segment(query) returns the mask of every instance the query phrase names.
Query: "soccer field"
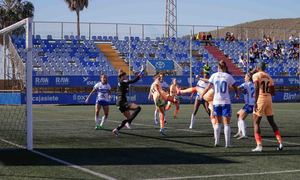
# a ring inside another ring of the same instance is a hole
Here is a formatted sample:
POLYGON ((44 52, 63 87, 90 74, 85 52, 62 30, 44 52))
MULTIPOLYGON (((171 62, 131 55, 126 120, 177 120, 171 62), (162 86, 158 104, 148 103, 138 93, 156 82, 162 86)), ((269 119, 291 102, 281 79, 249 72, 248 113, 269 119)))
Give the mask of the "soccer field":
MULTIPOLYGON (((232 139, 233 147, 225 149, 223 135, 221 141, 221 147, 213 147, 213 131, 207 115, 201 108, 197 115, 194 130, 188 130, 192 105, 182 105, 180 111, 178 119, 171 118, 173 112, 168 112, 167 136, 163 137, 159 133, 159 127, 153 124, 154 105, 143 105, 141 112, 134 121, 130 130, 124 128, 118 137, 113 136, 111 132, 124 118, 115 106, 110 106, 110 117, 103 130, 94 130, 94 106, 34 106, 33 110, 34 120, 34 141, 35 153, 26 150, 0 150, 0 179, 160 179, 164 178, 169 179, 250 179, 300 179, 300 138, 299 103, 292 104, 274 104, 275 120, 279 124, 285 147, 283 151, 276 151, 276 140, 265 118, 262 122, 262 130, 264 151, 260 153, 252 153, 250 149, 255 147, 251 117, 247 117, 249 139, 238 140, 232 139), (47 158, 36 153, 43 153, 47 158), (55 162, 49 158, 57 158, 55 162)), ((232 135, 237 131, 235 112, 242 107, 242 103, 233 105, 232 135)))

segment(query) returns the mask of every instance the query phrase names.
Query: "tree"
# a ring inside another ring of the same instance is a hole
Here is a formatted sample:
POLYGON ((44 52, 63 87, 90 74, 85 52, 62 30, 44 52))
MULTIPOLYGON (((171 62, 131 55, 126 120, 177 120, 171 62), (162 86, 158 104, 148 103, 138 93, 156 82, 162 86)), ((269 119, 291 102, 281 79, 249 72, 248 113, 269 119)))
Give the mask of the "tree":
POLYGON ((77 35, 80 36, 80 11, 84 10, 83 9, 88 7, 88 0, 65 0, 65 1, 68 5, 68 6, 71 11, 75 11, 77 16, 77 35))
POLYGON ((34 13, 34 7, 32 3, 27 1, 17 0, 0 0, 0 29, 4 28, 19 21, 28 17, 33 17, 34 13))
MULTIPOLYGON (((2 29, 11 25, 21 20, 29 17, 33 17, 34 13, 34 7, 32 3, 27 1, 17 0, 0 0, 0 29, 2 29)), ((14 59, 12 52, 9 52, 10 60, 12 68, 12 79, 15 80, 16 78, 16 69, 14 59)), ((8 42, 8 40, 7 35, 5 39, 4 39, 2 35, 0 35, 0 44, 5 44, 2 42, 8 42)), ((16 34, 20 34, 24 33, 24 28, 20 29, 18 29, 13 32, 16 34)), ((8 49, 8 43, 4 43, 6 44, 6 48, 8 49)), ((5 76, 6 75, 5 71, 6 67, 4 67, 4 72, 5 76)), ((5 66, 6 62, 4 65, 5 66)))

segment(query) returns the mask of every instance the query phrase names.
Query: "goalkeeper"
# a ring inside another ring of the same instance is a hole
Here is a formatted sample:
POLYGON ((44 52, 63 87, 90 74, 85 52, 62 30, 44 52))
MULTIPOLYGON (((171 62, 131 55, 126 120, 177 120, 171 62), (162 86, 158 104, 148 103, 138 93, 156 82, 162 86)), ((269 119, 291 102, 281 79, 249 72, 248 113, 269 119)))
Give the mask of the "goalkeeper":
POLYGON ((128 103, 126 95, 128 93, 129 85, 135 83, 142 78, 142 77, 144 73, 144 69, 143 65, 140 71, 140 72, 135 79, 131 80, 128 80, 127 74, 121 70, 119 71, 118 76, 117 98, 117 105, 120 111, 126 118, 126 119, 122 121, 120 125, 112 131, 114 135, 115 134, 117 136, 119 135, 119 131, 126 125, 127 128, 130 128, 130 125, 133 120, 138 115, 141 110, 141 107, 134 103, 128 103), (130 111, 134 111, 133 112, 131 115, 130 111))

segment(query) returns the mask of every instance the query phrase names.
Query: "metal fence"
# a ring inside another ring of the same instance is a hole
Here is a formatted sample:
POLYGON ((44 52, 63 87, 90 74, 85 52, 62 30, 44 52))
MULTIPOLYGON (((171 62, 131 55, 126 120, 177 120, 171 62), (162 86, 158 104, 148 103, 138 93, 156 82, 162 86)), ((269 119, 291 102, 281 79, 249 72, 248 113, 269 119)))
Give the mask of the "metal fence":
MULTIPOLYGON (((281 29, 267 28, 257 27, 235 26, 224 26, 202 25, 178 25, 177 30, 177 36, 180 37, 186 36, 192 34, 190 33, 196 34, 199 32, 211 32, 214 38, 221 38, 225 36, 226 32, 234 33, 235 37, 242 40, 248 39, 261 39, 265 35, 269 36, 273 39, 278 40, 286 40, 293 34, 298 35, 300 31, 299 29, 294 30, 290 29, 281 29)), ((91 39, 93 35, 94 36, 116 36, 122 39, 130 34, 129 29, 131 29, 131 36, 137 36, 143 39, 147 37, 154 39, 157 37, 164 37, 165 25, 161 24, 140 24, 118 23, 103 23, 85 22, 81 22, 80 25, 81 31, 81 35, 85 36, 87 39, 91 39)), ((48 35, 52 35, 53 38, 58 39, 62 38, 66 35, 77 35, 77 26, 76 22, 61 22, 39 21, 35 21, 33 24, 33 32, 35 35, 38 34, 45 38, 48 35)))

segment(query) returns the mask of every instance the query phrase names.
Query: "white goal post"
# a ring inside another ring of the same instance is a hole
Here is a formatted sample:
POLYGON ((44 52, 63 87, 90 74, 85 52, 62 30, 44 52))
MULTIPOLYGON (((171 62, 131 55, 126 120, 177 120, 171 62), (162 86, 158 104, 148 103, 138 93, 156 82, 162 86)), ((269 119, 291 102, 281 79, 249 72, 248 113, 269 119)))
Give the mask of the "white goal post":
POLYGON ((33 133, 32 112, 32 18, 27 18, 20 21, 0 30, 0 35, 2 35, 5 37, 6 34, 13 31, 14 30, 19 28, 25 26, 26 34, 26 50, 27 54, 26 67, 26 133, 27 131, 26 138, 26 147, 29 151, 33 149, 33 133))

